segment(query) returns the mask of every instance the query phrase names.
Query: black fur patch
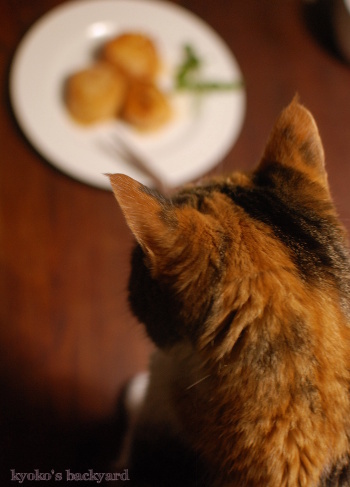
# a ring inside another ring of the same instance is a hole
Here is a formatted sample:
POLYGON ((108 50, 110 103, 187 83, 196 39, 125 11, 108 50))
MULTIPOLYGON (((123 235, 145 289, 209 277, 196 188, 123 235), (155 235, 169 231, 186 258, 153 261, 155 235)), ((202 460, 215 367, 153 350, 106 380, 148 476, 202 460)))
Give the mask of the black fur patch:
POLYGON ((158 487, 209 487, 207 472, 204 462, 179 439, 172 436, 167 432, 167 427, 160 428, 160 426, 150 425, 144 425, 139 430, 136 435, 131 453, 130 470, 130 474, 131 485, 137 487, 141 486, 158 487))
POLYGON ((135 315, 146 327, 147 333, 157 346, 161 347, 165 347, 173 345, 181 339, 181 333, 179 315, 181 309, 181 305, 177 300, 174 294, 169 287, 157 281, 152 278, 149 270, 144 263, 144 255, 140 247, 136 246, 132 255, 132 260, 131 273, 129 283, 129 303, 132 310, 135 315))
POLYGON ((318 486, 319 487, 350 487, 350 464, 349 459, 347 456, 345 459, 341 460, 336 464, 332 467, 331 471, 324 474, 318 486))
POLYGON ((339 275, 343 265, 347 265, 347 256, 344 251, 344 244, 340 239, 336 221, 330 221, 330 217, 324 216, 317 211, 318 204, 316 200, 314 206, 306 206, 298 201, 298 194, 302 196, 302 186, 306 186, 303 191, 307 192, 307 183, 303 175, 297 171, 279 164, 271 164, 268 170, 256 176, 253 187, 246 187, 226 185, 222 186, 220 191, 229 197, 234 203, 242 208, 250 217, 267 225, 271 228, 274 234, 289 250, 292 259, 305 279, 333 278, 340 283, 339 275))
POLYGON ((204 296, 192 296, 196 303, 183 303, 168 283, 152 278, 151 274, 144 262, 144 254, 140 247, 136 246, 133 253, 130 279, 129 284, 129 304, 134 314, 146 327, 148 335, 159 348, 167 348, 174 345, 185 337, 195 343, 203 331, 203 325, 206 321, 211 311, 215 289, 215 284, 213 279, 211 291, 204 296), (195 316, 192 309, 196 310, 195 316))

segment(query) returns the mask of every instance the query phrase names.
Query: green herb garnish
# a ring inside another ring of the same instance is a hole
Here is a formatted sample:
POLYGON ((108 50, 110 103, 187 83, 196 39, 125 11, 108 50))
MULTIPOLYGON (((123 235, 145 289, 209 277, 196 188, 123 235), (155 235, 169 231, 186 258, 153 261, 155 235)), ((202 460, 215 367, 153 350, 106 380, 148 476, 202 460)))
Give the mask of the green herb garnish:
POLYGON ((200 73, 200 69, 202 65, 202 61, 195 52, 192 46, 188 45, 184 45, 184 59, 179 67, 175 76, 175 84, 177 89, 182 90, 188 90, 196 92, 201 92, 219 90, 231 90, 240 88, 244 85, 242 81, 229 82, 211 81, 203 81, 199 79, 200 73))

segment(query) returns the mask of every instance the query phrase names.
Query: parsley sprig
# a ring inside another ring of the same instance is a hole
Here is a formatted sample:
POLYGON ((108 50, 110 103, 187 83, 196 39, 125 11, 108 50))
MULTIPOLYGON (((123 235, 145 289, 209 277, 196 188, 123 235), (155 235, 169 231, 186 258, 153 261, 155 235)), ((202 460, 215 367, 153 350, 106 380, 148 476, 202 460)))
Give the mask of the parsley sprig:
POLYGON ((184 59, 178 68, 175 77, 175 85, 178 90, 187 90, 197 92, 202 92, 218 90, 233 90, 242 88, 243 84, 242 80, 231 82, 222 82, 214 80, 203 81, 199 79, 200 73, 200 69, 203 63, 196 53, 193 47, 188 44, 184 46, 184 59))

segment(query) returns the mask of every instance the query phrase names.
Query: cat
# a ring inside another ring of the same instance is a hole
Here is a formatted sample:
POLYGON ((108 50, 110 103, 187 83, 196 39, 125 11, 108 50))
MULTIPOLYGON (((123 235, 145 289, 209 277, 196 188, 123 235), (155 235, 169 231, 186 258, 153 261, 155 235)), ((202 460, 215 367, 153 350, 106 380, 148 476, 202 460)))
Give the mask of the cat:
POLYGON ((213 178, 185 187, 172 197, 166 197, 121 174, 109 175, 113 191, 138 244, 133 251, 129 289, 130 307, 157 348, 151 362, 149 379, 132 438, 129 459, 131 485, 154 487, 184 486, 215 487, 303 487, 350 486, 350 261, 346 232, 339 220, 329 189, 322 144, 316 124, 310 112, 295 98, 282 112, 272 130, 260 162, 254 171, 213 178))

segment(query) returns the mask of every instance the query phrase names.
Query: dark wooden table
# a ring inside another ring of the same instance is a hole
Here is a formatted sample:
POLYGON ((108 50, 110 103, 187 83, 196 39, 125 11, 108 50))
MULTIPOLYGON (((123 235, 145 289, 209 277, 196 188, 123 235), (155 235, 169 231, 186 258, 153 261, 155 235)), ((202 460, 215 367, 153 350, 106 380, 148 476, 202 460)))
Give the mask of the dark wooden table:
MULTIPOLYGON (((143 331, 129 312, 126 300, 126 291, 130 252, 133 240, 111 193, 82 184, 57 171, 36 152, 23 136, 12 114, 8 93, 8 77, 12 58, 19 42, 31 24, 49 9, 63 2, 59 0, 0 0, 0 52, 1 86, 0 127, 0 390, 1 417, 0 460, 2 485, 12 485, 10 468, 22 472, 91 468, 102 468, 101 460, 109 459, 118 443, 118 428, 113 419, 117 397, 125 381, 136 372, 145 368, 152 348, 143 331)), ((280 111, 298 91, 302 102, 310 108, 316 118, 324 144, 331 188, 343 222, 350 229, 350 69, 335 52, 329 27, 330 18, 325 0, 314 4, 293 0, 215 0, 181 0, 177 2, 204 19, 222 36, 234 53, 243 71, 246 84, 247 106, 245 122, 239 139, 217 170, 250 169, 257 163, 272 124, 280 111)))

